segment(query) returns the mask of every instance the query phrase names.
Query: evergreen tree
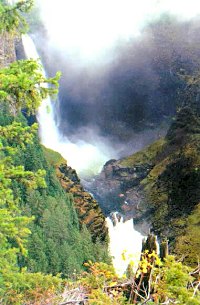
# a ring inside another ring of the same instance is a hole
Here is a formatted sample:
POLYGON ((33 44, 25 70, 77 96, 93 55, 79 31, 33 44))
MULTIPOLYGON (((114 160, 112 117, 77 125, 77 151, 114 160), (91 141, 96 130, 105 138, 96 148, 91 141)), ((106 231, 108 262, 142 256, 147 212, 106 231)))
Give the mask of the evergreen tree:
POLYGON ((5 32, 15 32, 17 31, 24 32, 26 31, 28 26, 26 21, 24 17, 23 18, 23 13, 25 13, 29 12, 33 5, 33 0, 25 0, 19 1, 15 4, 11 5, 6 4, 7 1, 3 0, 0 0, 0 33, 5 32))

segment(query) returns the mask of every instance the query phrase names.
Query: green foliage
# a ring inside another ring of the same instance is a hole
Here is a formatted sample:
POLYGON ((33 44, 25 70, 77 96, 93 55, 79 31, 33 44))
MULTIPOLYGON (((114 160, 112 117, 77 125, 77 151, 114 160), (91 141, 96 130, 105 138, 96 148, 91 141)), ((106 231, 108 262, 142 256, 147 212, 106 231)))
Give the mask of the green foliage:
POLYGON ((101 263, 93 263, 90 261, 84 265, 88 268, 88 271, 83 273, 79 280, 79 285, 82 285, 87 292, 88 299, 88 303, 92 305, 109 304, 117 305, 128 304, 170 304, 193 305, 200 305, 200 296, 198 288, 199 280, 195 282, 190 273, 191 270, 180 262, 177 262, 173 256, 168 256, 162 264, 157 254, 153 251, 152 253, 145 251, 142 254, 137 270, 131 270, 130 277, 118 278, 111 266, 101 263))
POLYGON ((1 139, 5 138, 7 146, 0 146, 0 149, 4 150, 9 150, 10 154, 13 148, 13 153, 15 153, 15 148, 13 147, 20 147, 23 149, 25 148, 25 144, 29 144, 32 143, 35 134, 37 130, 37 124, 33 124, 30 128, 29 126, 25 127, 21 123, 17 122, 14 121, 13 123, 7 126, 0 126, 0 139, 1 139))
POLYGON ((183 305, 200 304, 200 296, 198 292, 195 296, 194 290, 191 284, 193 281, 192 277, 189 274, 189 269, 180 262, 175 261, 174 257, 169 256, 166 260, 162 267, 159 271, 159 276, 160 280, 158 282, 155 286, 156 293, 158 298, 159 302, 163 302, 170 301, 171 303, 178 302, 183 305))
POLYGON ((27 216, 23 215, 21 211, 20 206, 22 199, 15 191, 13 188, 13 180, 16 183, 21 184, 27 192, 35 188, 47 186, 44 180, 45 171, 40 169, 35 172, 30 171, 26 171, 22 165, 16 166, 15 163, 15 155, 20 151, 24 151, 26 143, 30 143, 35 134, 31 134, 32 130, 35 132, 35 126, 31 127, 22 127, 22 124, 15 122, 13 124, 1 127, 0 132, 1 145, 0 168, 0 253, 0 296, 3 300, 4 304, 21 304, 26 296, 24 295, 29 295, 34 298, 34 291, 36 288, 40 290, 40 293, 38 292, 37 298, 41 297, 42 298, 45 293, 53 293, 56 288, 54 285, 55 280, 40 275, 40 282, 38 275, 31 275, 25 272, 23 274, 19 272, 19 268, 17 262, 19 257, 28 255, 25 246, 27 238, 30 233, 28 226, 33 219, 31 215, 27 216), (49 287, 38 286, 41 282, 49 283, 49 287), (4 142, 6 142, 6 146, 2 146, 4 142))
MULTIPOLYGON (((45 181, 46 189, 40 187, 36 190, 25 188, 21 182, 16 179, 12 182, 12 187, 13 191, 20 199, 20 208, 25 216, 30 217, 34 216, 34 222, 31 223, 30 228, 33 233, 29 236, 28 241, 26 246, 28 250, 28 256, 24 257, 24 255, 18 254, 18 260, 21 268, 27 266, 28 270, 36 272, 41 271, 45 273, 50 273, 54 274, 61 273, 64 278, 74 274, 74 270, 79 273, 83 268, 83 262, 90 259, 97 260, 108 260, 107 246, 98 240, 94 245, 91 239, 91 235, 85 227, 79 228, 79 221, 74 207, 73 198, 70 194, 66 194, 62 188, 56 176, 55 171, 49 162, 55 164, 62 157, 57 153, 46 149, 40 145, 39 140, 37 136, 33 136, 33 143, 26 142, 24 150, 20 149, 12 157, 16 165, 23 164, 24 168, 27 172, 45 170, 45 181), (43 152, 47 152, 48 162, 43 152)), ((24 126, 25 129, 30 127, 24 126)))
POLYGON ((54 167, 59 166, 61 164, 67 162, 64 159, 59 153, 52 150, 43 146, 44 147, 42 147, 46 158, 50 164, 54 167))
MULTIPOLYGON (((101 257, 107 257, 105 246, 100 243, 93 244, 90 234, 85 227, 80 228, 78 218, 74 207, 72 195, 66 195, 55 174, 55 170, 46 158, 44 152, 49 156, 56 155, 50 161, 54 166, 58 158, 57 154, 44 149, 39 143, 37 135, 37 123, 27 127, 26 119, 19 112, 25 109, 27 114, 35 114, 42 100, 57 93, 59 73, 54 78, 46 79, 43 75, 41 66, 37 61, 29 60, 22 60, 13 63, 9 66, 0 70, 0 116, 1 120, 0 133, 0 269, 0 298, 5 305, 11 304, 15 305, 28 304, 40 304, 55 300, 56 291, 60 288, 61 280, 50 275, 45 275, 37 272, 50 273, 54 275, 61 273, 62 277, 67 277, 84 269, 84 261, 101 257)), ((13 32, 17 26, 21 30, 25 23, 24 19, 19 13, 28 10, 33 1, 20 1, 13 6, 6 6, 1 0, 0 5, 0 32, 7 31, 13 32)))
POLYGON ((146 216, 144 211, 149 211, 152 225, 157 235, 168 236, 173 249, 179 257, 184 257, 186 262, 193 266, 197 261, 197 257, 199 245, 198 241, 195 237, 199 229, 199 224, 194 225, 193 220, 195 208, 200 203, 200 135, 200 119, 198 111, 188 106, 184 106, 178 113, 169 130, 165 139, 157 141, 140 152, 121 160, 120 165, 130 168, 138 167, 142 169, 145 177, 138 182, 139 189, 142 189, 144 198, 141 205, 144 210, 143 215, 146 216), (190 231, 192 236, 190 241, 190 231))
POLYGON ((200 228, 200 204, 197 205, 197 206, 188 218, 185 220, 184 227, 182 230, 182 234, 181 235, 177 237, 177 241, 175 249, 176 253, 178 253, 180 258, 181 257, 182 257, 184 262, 185 263, 195 267, 200 258, 199 250, 200 248, 199 230, 200 228))
POLYGON ((20 273, 19 272, 13 273, 3 273, 4 281, 5 288, 0 285, 0 292, 1 300, 3 300, 3 305, 8 305, 35 304, 33 305, 40 304, 47 304, 47 302, 51 301, 51 303, 55 304, 54 302, 59 300, 58 296, 58 292, 62 290, 62 280, 58 277, 54 277, 50 275, 44 275, 40 273, 29 273, 24 270, 20 273))
POLYGON ((27 13, 32 8, 33 4, 33 0, 22 0, 13 5, 6 5, 5 1, 1 0, 0 3, 0 33, 5 32, 10 32, 19 31, 22 33, 26 32, 28 28, 28 25, 23 15, 23 13, 27 13))
POLYGON ((25 261, 25 263, 30 270, 35 271, 41 271, 54 274, 61 273, 63 277, 70 277, 75 272, 80 272, 83 268, 83 263, 89 259, 96 260, 100 258, 104 260, 108 256, 105 247, 102 243, 94 244, 91 239, 91 235, 84 226, 80 232, 76 211, 70 206, 74 204, 69 197, 65 195, 52 197, 48 195, 44 196, 38 192, 32 192, 27 198, 28 206, 23 208, 26 213, 29 211, 30 215, 35 215, 35 220, 31 227, 31 231, 34 232, 29 238, 27 246, 29 251, 29 254, 25 261))
MULTIPOLYGON (((2 154, 0 160, 0 208, 1 222, 0 226, 1 238, 1 246, 5 249, 4 260, 6 256, 6 252, 9 257, 10 242, 8 241, 12 240, 16 242, 17 247, 15 253, 18 247, 22 253, 24 250, 23 243, 23 239, 30 233, 27 227, 28 222, 32 219, 25 216, 22 216, 19 208, 19 204, 20 198, 16 197, 12 189, 12 180, 14 179, 18 181, 27 187, 33 189, 39 186, 45 187, 44 177, 45 171, 39 170, 35 173, 29 171, 25 171, 23 166, 15 166, 14 163, 13 154, 17 152, 18 149, 23 149, 24 145, 23 141, 23 137, 15 138, 16 142, 15 141, 16 147, 15 148, 8 145, 10 139, 11 140, 18 129, 18 127, 21 132, 21 124, 19 127, 16 123, 14 130, 10 124, 7 130, 6 127, 1 128, 0 136, 3 143, 4 137, 8 141, 7 146, 4 147, 2 143, 1 147, 2 151, 6 151, 6 155, 2 154)), ((23 130, 25 142, 30 140, 29 134, 30 130, 23 130)), ((13 254, 13 250, 11 246, 11 250, 13 254)))
MULTIPOLYGON (((47 186, 44 178, 46 171, 40 168, 27 170, 23 164, 16 159, 25 152, 27 146, 32 144, 36 135, 37 129, 37 124, 34 124, 30 127, 26 125, 26 120, 17 114, 22 108, 26 108, 28 113, 34 113, 41 102, 43 98, 56 93, 58 74, 55 78, 47 79, 43 77, 38 63, 34 61, 24 61, 26 60, 13 63, 8 67, 0 70, 0 115, 2 124, 0 127, 0 250, 0 298, 3 299, 3 304, 21 304, 24 300, 26 294, 30 295, 40 288, 40 298, 47 291, 56 290, 56 279, 35 274, 31 275, 25 271, 20 273, 22 265, 20 265, 20 258, 28 256, 26 248, 27 239, 30 234, 30 222, 34 220, 31 214, 25 215, 22 211, 21 206, 23 202, 22 189, 26 194, 37 188, 41 189, 47 186), (45 87, 45 83, 49 84, 49 87, 45 87), (46 286, 42 282, 46 283, 46 286)), ((16 26, 23 22, 23 18, 20 17, 19 11, 26 11, 32 1, 21 1, 12 7, 5 6, 1 1, 0 6, 0 13, 1 17, 0 26, 0 31, 7 30, 13 31, 16 26)))
POLYGON ((0 99, 5 101, 8 103, 11 110, 14 114, 23 108, 27 109, 28 114, 33 114, 40 105, 43 99, 44 99, 49 95, 56 95, 58 86, 58 80, 61 74, 57 73, 55 77, 48 79, 44 77, 40 64, 36 61, 32 60, 21 60, 10 64, 10 66, 0 70, 0 99))
POLYGON ((91 305, 99 305, 103 304, 116 305, 121 305, 125 304, 125 298, 122 292, 117 289, 113 289, 109 294, 109 288, 117 284, 118 280, 119 280, 112 266, 108 265, 104 263, 93 263, 90 261, 84 264, 88 268, 88 272, 83 273, 83 274, 79 281, 88 291, 88 303, 91 305))
POLYGON ((25 246, 26 240, 30 232, 28 225, 34 219, 28 216, 22 215, 20 205, 22 198, 17 195, 13 188, 13 181, 24 186, 27 191, 33 190, 38 187, 42 187, 46 186, 44 179, 45 171, 40 169, 36 172, 26 171, 22 165, 18 166, 15 165, 15 155, 20 151, 24 151, 26 143, 30 143, 35 135, 30 133, 36 131, 36 126, 23 128, 21 123, 15 122, 11 123, 13 124, 2 127, 1 125, 0 134, 1 143, 0 170, 0 256, 0 296, 3 300, 4 304, 21 304, 28 295, 31 298, 42 298, 46 294, 53 293, 57 288, 55 279, 50 277, 49 278, 42 275, 31 275, 26 272, 20 274, 17 262, 20 256, 26 256, 27 252, 25 246), (38 294, 34 296, 37 289, 39 289, 38 294), (4 142, 6 142, 6 146, 2 146, 4 142), (46 286, 40 283, 46 283, 46 286))
POLYGON ((164 148, 164 146, 166 142, 164 138, 162 138, 148 146, 144 149, 143 150, 121 160, 120 164, 123 166, 131 167, 137 164, 143 164, 145 163, 150 164, 154 163, 157 156, 164 148))
POLYGON ((173 144, 177 146, 189 140, 189 137, 191 137, 191 135, 199 134, 200 130, 200 119, 198 113, 196 113, 195 108, 196 107, 186 106, 182 108, 178 111, 176 119, 173 121, 169 129, 166 137, 169 142, 170 140, 170 144, 173 144))

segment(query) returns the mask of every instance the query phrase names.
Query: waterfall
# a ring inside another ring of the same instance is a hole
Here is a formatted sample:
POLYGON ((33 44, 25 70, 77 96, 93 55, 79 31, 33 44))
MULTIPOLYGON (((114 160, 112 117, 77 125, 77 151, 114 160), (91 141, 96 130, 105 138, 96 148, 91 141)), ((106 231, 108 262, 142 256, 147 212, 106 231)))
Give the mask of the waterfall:
MULTIPOLYGON (((80 139, 73 143, 65 136, 62 136, 59 132, 59 130, 54 118, 54 108, 49 97, 45 100, 44 100, 38 110, 37 119, 39 123, 39 133, 42 144, 48 148, 58 152, 66 159, 68 163, 71 167, 75 168, 79 175, 80 176, 87 176, 88 174, 93 175, 98 173, 107 160, 111 158, 110 152, 107 152, 104 144, 100 143, 99 147, 92 144, 86 142, 80 139)), ((29 35, 23 35, 22 40, 25 53, 27 58, 31 59, 38 60, 40 56, 37 51, 35 45, 33 41, 29 35)), ((45 72, 43 68, 43 73, 45 76, 45 72)))
POLYGON ((138 232, 134 229, 133 220, 124 221, 123 217, 118 217, 116 212, 111 215, 115 224, 109 217, 106 219, 109 232, 110 242, 109 246, 110 250, 110 253, 113 258, 113 264, 116 271, 120 276, 125 272, 129 263, 133 263, 133 269, 135 270, 139 261, 142 247, 142 241, 144 237, 138 232))
MULTIPOLYGON (((75 144, 70 142, 67 137, 62 137, 60 134, 54 118, 54 108, 49 97, 42 102, 42 104, 38 109, 37 119, 39 123, 39 133, 41 141, 43 145, 60 153, 64 158, 68 160, 70 165, 73 166, 80 171, 82 165, 90 168, 93 161, 93 165, 95 160, 100 158, 102 165, 108 160, 108 157, 91 144, 86 145, 83 141, 75 144)), ((137 265, 138 260, 139 260, 143 236, 138 232, 134 230, 132 219, 124 222, 122 216, 119 220, 116 213, 112 213, 116 224, 114 226, 111 219, 107 217, 107 223, 109 231, 110 241, 110 253, 113 258, 113 264, 118 274, 122 275, 125 271, 129 263, 132 261, 137 265)), ((39 55, 31 38, 27 35, 23 35, 22 40, 26 57, 35 60, 39 60, 39 55)), ((43 73, 45 76, 45 72, 43 68, 43 73)))
MULTIPOLYGON (((59 138, 58 129, 55 123, 55 121, 53 115, 53 107, 50 99, 49 97, 44 100, 43 101, 39 108, 37 115, 37 119, 39 123, 39 133, 42 144, 46 146, 48 148, 55 149, 58 145, 59 138)), ((22 35, 22 41, 25 53, 27 58, 31 59, 38 60, 40 61, 38 52, 37 51, 35 45, 33 41, 30 37, 29 35, 22 35)), ((43 68, 43 66, 41 62, 42 72, 46 78, 46 74, 43 68)))

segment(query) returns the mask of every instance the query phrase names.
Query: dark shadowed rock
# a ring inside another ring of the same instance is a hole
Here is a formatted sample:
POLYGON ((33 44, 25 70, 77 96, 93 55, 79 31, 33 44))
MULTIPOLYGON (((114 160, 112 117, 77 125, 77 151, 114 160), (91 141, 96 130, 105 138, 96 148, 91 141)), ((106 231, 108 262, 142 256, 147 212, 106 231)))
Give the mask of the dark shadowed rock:
POLYGON ((195 238, 195 234, 188 245, 182 246, 183 235, 187 236, 189 230, 195 232, 196 228, 196 222, 195 217, 198 205, 200 201, 200 120, 199 113, 192 108, 187 106, 182 108, 177 115, 168 132, 166 137, 159 140, 150 145, 141 151, 120 160, 111 160, 105 164, 103 170, 88 187, 95 196, 100 204, 105 214, 117 211, 121 213, 125 219, 133 218, 136 229, 146 235, 150 226, 153 232, 162 240, 163 236, 167 236, 169 240, 169 247, 180 257, 184 251, 188 263, 193 265, 194 259, 194 255, 197 255, 197 246, 198 242, 195 238), (195 222, 192 224, 190 219, 195 222))

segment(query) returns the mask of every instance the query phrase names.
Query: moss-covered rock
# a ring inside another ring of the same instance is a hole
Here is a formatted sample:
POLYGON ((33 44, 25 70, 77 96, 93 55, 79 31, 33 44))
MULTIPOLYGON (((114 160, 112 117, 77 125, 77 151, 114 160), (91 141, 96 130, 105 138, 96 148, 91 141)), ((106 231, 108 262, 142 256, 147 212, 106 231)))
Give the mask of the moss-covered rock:
POLYGON ((156 158, 161 151, 163 151, 163 148, 166 142, 164 138, 159 139, 159 140, 148 146, 144 149, 143 150, 136 153, 120 160, 120 164, 123 166, 128 167, 134 167, 137 163, 137 165, 150 164, 154 164, 156 159, 156 158))
POLYGON ((200 232, 199 234, 200 228, 200 203, 199 203, 192 212, 185 220, 184 222, 182 219, 182 233, 179 237, 178 235, 177 241, 175 247, 175 252, 182 256, 185 262, 194 266, 197 264, 197 260, 199 259, 200 239, 200 232))
POLYGON ((195 215, 200 199, 200 115, 188 106, 181 109, 174 120, 165 138, 160 139, 143 150, 121 160, 113 160, 105 165, 102 173, 98 176, 93 184, 93 190, 107 211, 115 209, 123 213, 128 218, 132 217, 141 230, 142 223, 147 222, 157 235, 161 237, 166 236, 169 238, 171 249, 179 256, 184 256, 189 264, 195 263, 197 253, 198 243, 194 233, 200 231, 200 222, 194 221, 195 215), (188 239, 191 231, 191 240, 188 239))

